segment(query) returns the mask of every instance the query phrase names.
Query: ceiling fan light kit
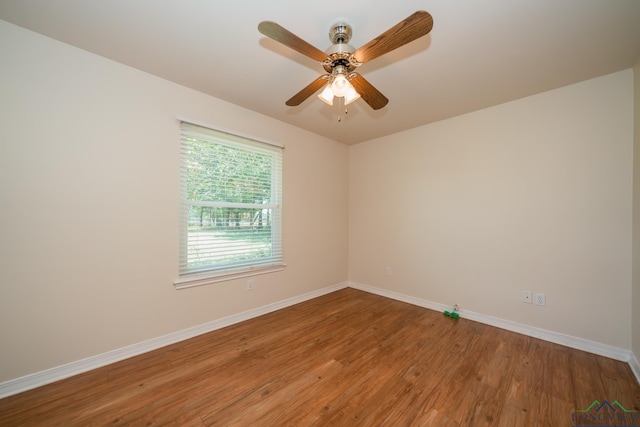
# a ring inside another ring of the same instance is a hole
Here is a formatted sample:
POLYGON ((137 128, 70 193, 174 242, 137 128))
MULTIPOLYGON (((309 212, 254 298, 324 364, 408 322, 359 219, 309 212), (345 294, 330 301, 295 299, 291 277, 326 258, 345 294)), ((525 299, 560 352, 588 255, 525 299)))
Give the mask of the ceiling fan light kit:
POLYGON ((322 92, 317 97, 326 103, 333 106, 334 96, 343 101, 345 106, 361 98, 375 111, 387 105, 388 99, 361 75, 355 71, 357 67, 429 33, 433 25, 433 19, 427 11, 417 11, 357 50, 349 44, 353 29, 346 23, 337 23, 330 28, 329 39, 334 44, 324 52, 300 38, 275 22, 263 21, 258 26, 258 30, 263 34, 295 50, 304 55, 321 63, 326 73, 320 76, 285 102, 289 106, 297 106, 322 88, 322 92))
POLYGON ((333 105, 333 101, 334 97, 344 98, 344 104, 348 105, 360 98, 360 95, 351 84, 346 73, 346 69, 342 66, 337 66, 328 79, 328 83, 317 97, 329 105, 333 105))

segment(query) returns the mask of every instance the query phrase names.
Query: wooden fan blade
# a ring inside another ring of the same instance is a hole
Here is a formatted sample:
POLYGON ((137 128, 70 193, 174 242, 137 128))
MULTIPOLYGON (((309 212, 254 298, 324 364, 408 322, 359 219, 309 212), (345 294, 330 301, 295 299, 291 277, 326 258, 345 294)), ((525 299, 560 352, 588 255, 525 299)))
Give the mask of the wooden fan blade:
POLYGON ((328 55, 322 51, 305 41, 278 24, 270 21, 263 21, 258 26, 258 30, 263 34, 297 51, 310 58, 321 62, 327 59, 328 55))
POLYGON ((298 106, 309 97, 319 90, 321 88, 326 85, 328 80, 330 76, 326 74, 319 77, 296 94, 285 102, 287 106, 298 106))
POLYGON ((371 108, 377 110, 382 108, 387 105, 388 99, 363 77, 357 73, 352 73, 351 75, 350 82, 354 88, 371 108))
POLYGON ((429 33, 433 26, 433 18, 427 11, 418 11, 413 14, 380 35, 368 43, 356 50, 354 54, 355 59, 361 63, 367 62, 408 43, 429 33))

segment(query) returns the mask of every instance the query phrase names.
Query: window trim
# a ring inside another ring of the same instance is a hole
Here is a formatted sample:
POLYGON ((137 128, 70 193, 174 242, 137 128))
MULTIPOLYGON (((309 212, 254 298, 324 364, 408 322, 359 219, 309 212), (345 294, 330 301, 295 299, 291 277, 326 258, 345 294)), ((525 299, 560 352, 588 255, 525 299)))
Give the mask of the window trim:
POLYGON ((176 289, 182 289, 210 284, 237 279, 260 275, 284 270, 286 266, 285 262, 278 264, 272 264, 264 266, 258 266, 240 270, 220 272, 195 273, 190 275, 184 276, 174 281, 174 285, 176 289))
MULTIPOLYGON (((250 266, 217 271, 196 271, 180 275, 173 283, 176 289, 183 289, 253 276, 275 272, 284 270, 286 266, 282 258, 280 262, 260 264, 260 263, 250 266)), ((211 124, 181 116, 177 116, 178 123, 187 123, 220 132, 266 144, 284 149, 284 144, 253 136, 211 124)), ((282 245, 282 218, 280 219, 280 228, 278 231, 280 244, 282 245)), ((280 200, 282 196, 282 188, 277 188, 279 195, 280 200)), ((179 241, 182 246, 183 237, 180 231, 179 241)), ((180 194, 180 205, 185 202, 180 194)), ((281 210, 278 214, 282 217, 281 210)))
POLYGON ((267 139, 258 137, 248 134, 240 132, 213 124, 208 123, 195 119, 188 118, 183 116, 178 116, 177 118, 178 122, 184 122, 203 127, 220 132, 227 133, 236 136, 275 146, 284 149, 285 145, 282 143, 277 142, 267 139))

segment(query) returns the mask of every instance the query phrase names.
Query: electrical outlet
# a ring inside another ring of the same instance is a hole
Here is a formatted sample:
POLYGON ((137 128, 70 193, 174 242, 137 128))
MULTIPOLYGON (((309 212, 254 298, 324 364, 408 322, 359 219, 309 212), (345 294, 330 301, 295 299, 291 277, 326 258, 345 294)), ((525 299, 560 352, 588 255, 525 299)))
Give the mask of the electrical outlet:
POLYGON ((521 296, 521 302, 531 304, 532 302, 532 292, 530 291, 522 291, 521 296))
POLYGON ((392 274, 392 268, 390 267, 386 267, 386 275, 391 276, 392 274))
POLYGON ((545 294, 535 294, 535 304, 539 306, 545 306, 546 304, 545 294))
POLYGON ((254 283, 253 279, 249 279, 247 282, 247 291, 250 291, 254 289, 254 283))

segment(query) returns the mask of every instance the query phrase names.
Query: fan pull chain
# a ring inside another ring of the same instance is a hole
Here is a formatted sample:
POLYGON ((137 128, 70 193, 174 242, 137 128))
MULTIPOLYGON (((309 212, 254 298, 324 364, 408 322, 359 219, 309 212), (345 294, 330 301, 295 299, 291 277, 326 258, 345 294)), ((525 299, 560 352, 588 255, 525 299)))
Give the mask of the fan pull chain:
POLYGON ((338 97, 339 101, 340 105, 339 104, 340 112, 338 118, 338 122, 341 123, 342 121, 342 109, 344 106, 344 111, 345 117, 348 113, 348 108, 346 104, 344 105, 342 105, 344 101, 344 98, 342 97, 338 97))

